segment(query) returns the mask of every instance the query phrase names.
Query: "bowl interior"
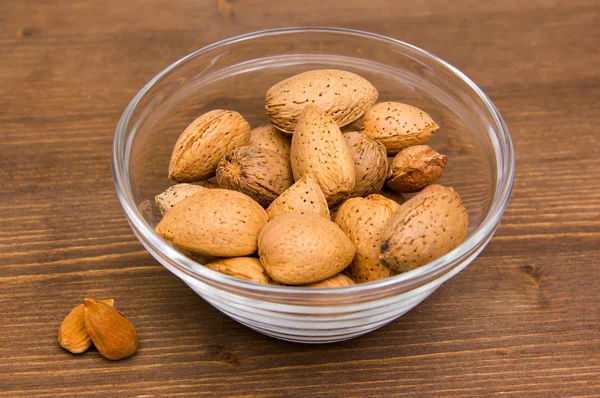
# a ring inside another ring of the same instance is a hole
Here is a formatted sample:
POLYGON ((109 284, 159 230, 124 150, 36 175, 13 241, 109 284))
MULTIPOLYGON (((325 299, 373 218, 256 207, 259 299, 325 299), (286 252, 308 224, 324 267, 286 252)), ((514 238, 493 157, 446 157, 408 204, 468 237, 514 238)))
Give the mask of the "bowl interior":
MULTIPOLYGON (((475 89, 452 69, 420 50, 405 44, 376 36, 340 31, 300 30, 261 34, 211 46, 185 58, 156 79, 140 98, 127 119, 123 169, 133 203, 138 207, 141 217, 153 228, 160 219, 160 214, 154 203, 154 196, 173 184, 166 176, 172 149, 178 137, 187 125, 198 116, 213 109, 228 109, 240 112, 253 127, 269 122, 264 110, 265 93, 274 84, 297 73, 313 69, 342 69, 356 73, 369 80, 379 91, 379 101, 398 101, 419 107, 431 115, 440 127, 428 145, 448 157, 448 165, 438 183, 454 187, 463 200, 470 216, 469 235, 477 230, 491 210, 501 171, 499 160, 501 134, 488 106, 477 94, 475 89)), ((359 122, 344 130, 359 129, 359 122)))

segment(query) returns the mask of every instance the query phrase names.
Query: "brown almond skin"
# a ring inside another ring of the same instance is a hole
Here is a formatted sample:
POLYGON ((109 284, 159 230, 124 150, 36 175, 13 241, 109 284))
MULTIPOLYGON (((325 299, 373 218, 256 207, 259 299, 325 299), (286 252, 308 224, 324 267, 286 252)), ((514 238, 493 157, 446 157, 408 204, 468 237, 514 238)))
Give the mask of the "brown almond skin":
POLYGON ((234 111, 222 110, 215 110, 202 115, 196 119, 186 128, 177 141, 172 154, 169 167, 169 178, 177 182, 191 182, 203 180, 214 176, 216 167, 222 156, 236 148, 247 144, 250 136, 250 126, 240 114, 234 111))
POLYGON ((159 195, 155 196, 155 201, 160 211, 163 215, 175 205, 184 199, 198 192, 200 192, 207 188, 197 185, 185 183, 179 183, 181 184, 176 184, 170 187, 159 195))
POLYGON ((399 204, 378 194, 372 194, 364 198, 351 198, 344 202, 337 212, 335 223, 347 234, 357 250, 352 264, 343 272, 358 283, 369 282, 388 277, 393 275, 389 268, 382 264, 379 259, 382 240, 382 233, 386 224, 393 214, 401 208, 399 204))
POLYGON ((264 269, 258 258, 250 257, 236 257, 230 258, 220 259, 207 264, 206 267, 218 272, 241 279, 262 284, 270 284, 270 279, 266 274, 264 269))
POLYGON ((387 175, 388 163, 386 150, 384 145, 370 138, 359 132, 353 131, 344 133, 344 137, 349 148, 354 164, 355 172, 355 185, 350 197, 363 197, 373 193, 378 193, 382 188, 385 182, 387 175))
POLYGON ((374 86, 361 76, 346 71, 329 69, 330 70, 313 70, 296 75, 278 83, 269 89, 266 96, 265 110, 273 125, 284 133, 293 134, 298 120, 305 106, 311 104, 323 109, 333 120, 340 127, 350 124, 361 117, 377 100, 378 93, 374 86))
MULTIPOLYGON (((80 304, 71 311, 63 321, 59 329, 58 336, 58 341, 61 346, 68 351, 75 354, 79 354, 84 352, 91 346, 92 342, 85 326, 84 305, 80 304)), ((114 304, 114 299, 109 299, 100 301, 112 307, 114 304)))
POLYGON ((324 217, 329 219, 330 213, 326 199, 321 189, 311 174, 306 174, 271 203, 266 210, 270 221, 282 215, 291 213, 306 214, 311 214, 324 217))
POLYGON ((349 286, 355 285, 355 283, 352 279, 345 275, 341 273, 320 282, 304 285, 304 287, 319 288, 329 288, 349 286))
POLYGON ((417 145, 406 148, 396 155, 390 167, 390 175, 386 185, 391 189, 400 193, 408 193, 417 192, 436 181, 442 174, 447 163, 447 157, 437 152, 426 145, 417 145))
POLYGON ((330 207, 340 203, 352 193, 355 183, 355 176, 354 163, 350 151, 342 133, 331 117, 318 107, 308 105, 304 109, 299 119, 294 136, 292 137, 291 156, 291 164, 295 181, 308 174, 312 174, 325 196, 330 207))
POLYGON ((363 119, 360 132, 380 142, 385 145, 388 155, 395 155, 400 151, 410 146, 425 144, 438 129, 438 125, 433 121, 429 115, 420 109, 409 105, 395 102, 383 102, 371 107, 366 113, 363 119))
POLYGON ((105 303, 95 300, 86 298, 84 301, 84 311, 85 325, 92 341, 102 356, 110 360, 118 360, 132 356, 137 351, 138 345, 138 338, 136 330, 133 324, 119 311, 105 303))
POLYGON ((257 241, 259 233, 266 223, 268 218, 266 211, 255 201, 248 196, 236 191, 221 189, 208 189, 202 192, 192 195, 176 205, 165 215, 156 228, 156 232, 166 240, 183 249, 206 256, 229 257, 245 256, 254 253, 257 249, 257 241))
POLYGON ((223 188, 239 191, 249 196, 265 207, 292 185, 294 181, 289 159, 274 151, 260 147, 244 146, 235 149, 223 157, 217 167, 216 174, 219 185, 223 188))
POLYGON ((290 138, 270 124, 257 127, 251 130, 250 137, 248 144, 250 146, 254 146, 272 150, 289 159, 291 148, 291 143, 290 138))
POLYGON ((458 194, 451 188, 435 184, 427 187, 405 203, 401 207, 389 221, 383 232, 380 260, 394 272, 399 273, 406 272, 426 264, 446 254, 461 244, 466 237, 468 226, 468 217, 467 212, 458 194))
POLYGON ((279 217, 268 223, 262 231, 259 237, 259 256, 265 270, 272 279, 282 284, 295 285, 302 285, 321 281, 337 274, 345 268, 351 262, 355 252, 355 248, 351 241, 336 224, 325 218, 313 215, 289 214, 279 217))

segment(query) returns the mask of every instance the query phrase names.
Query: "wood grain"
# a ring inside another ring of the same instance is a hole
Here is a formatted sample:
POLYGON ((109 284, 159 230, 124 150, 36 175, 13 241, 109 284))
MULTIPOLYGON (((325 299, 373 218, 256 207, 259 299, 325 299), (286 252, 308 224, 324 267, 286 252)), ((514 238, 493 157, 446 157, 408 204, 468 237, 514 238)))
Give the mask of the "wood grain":
POLYGON ((336 1, 306 0, 300 8, 296 3, 253 0, 177 1, 21 0, 0 2, 0 286, 0 396, 263 396, 477 396, 503 393, 512 396, 600 396, 600 181, 596 176, 600 163, 600 52, 600 6, 596 0, 544 0, 481 2, 474 0, 406 2, 345 0, 342 6, 336 1), (478 259, 410 313, 380 330, 346 343, 310 347, 282 342, 258 334, 221 315, 149 256, 130 231, 114 193, 110 165, 113 131, 126 104, 147 81, 173 61, 202 46, 243 32, 292 25, 334 25, 373 31, 413 43, 432 52, 461 69, 487 92, 501 111, 512 133, 517 155, 517 176, 513 195, 498 233, 478 259), (82 297, 114 298, 117 306, 136 324, 141 339, 138 355, 113 364, 94 351, 73 357, 55 343, 59 322, 82 297))

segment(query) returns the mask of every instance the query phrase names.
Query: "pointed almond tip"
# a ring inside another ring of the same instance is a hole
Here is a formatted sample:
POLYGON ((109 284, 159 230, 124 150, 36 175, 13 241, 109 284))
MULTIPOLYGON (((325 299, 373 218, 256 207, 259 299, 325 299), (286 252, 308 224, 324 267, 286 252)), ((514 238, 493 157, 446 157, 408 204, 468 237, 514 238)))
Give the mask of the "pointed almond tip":
POLYGON ((174 166, 170 166, 168 172, 168 178, 174 181, 176 181, 177 176, 175 171, 174 166))
POLYGON ((83 299, 84 305, 84 307, 87 303, 87 305, 91 305, 97 303, 101 303, 106 304, 110 306, 114 306, 114 299, 108 299, 98 300, 91 298, 87 298, 87 297, 83 299))
POLYGON ((96 300, 89 298, 84 298, 84 306, 88 306, 93 304, 97 301, 96 300))
POLYGON ((112 307, 114 307, 114 299, 108 299, 104 300, 99 300, 102 302, 112 307))
POLYGON ((315 105, 311 104, 309 104, 304 107, 301 113, 301 117, 302 115, 306 115, 310 113, 321 112, 323 112, 320 108, 315 105))

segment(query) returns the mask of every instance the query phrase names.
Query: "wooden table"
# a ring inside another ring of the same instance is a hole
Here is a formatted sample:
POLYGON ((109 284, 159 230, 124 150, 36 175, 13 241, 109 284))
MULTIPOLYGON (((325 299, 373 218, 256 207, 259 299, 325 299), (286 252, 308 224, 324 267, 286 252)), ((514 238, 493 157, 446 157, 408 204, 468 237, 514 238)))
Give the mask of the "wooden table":
POLYGON ((472 0, 408 2, 388 0, 305 0, 301 2, 243 0, 215 1, 17 0, 0 2, 0 394, 7 396, 181 396, 476 396, 505 393, 514 396, 600 396, 600 38, 600 4, 595 0, 546 0, 482 2, 472 0), (220 314, 146 253, 127 226, 113 187, 110 162, 113 131, 126 104, 149 79, 173 61, 216 40, 255 30, 292 25, 333 25, 372 31, 413 43, 451 62, 478 83, 498 106, 512 132, 517 154, 517 174, 512 199, 496 236, 478 259, 410 313, 380 330, 349 342, 320 346, 296 345, 262 336, 220 314), (127 360, 110 363, 93 350, 77 357, 64 351, 55 342, 60 320, 85 296, 113 299, 135 324, 141 337, 139 353, 127 360))

